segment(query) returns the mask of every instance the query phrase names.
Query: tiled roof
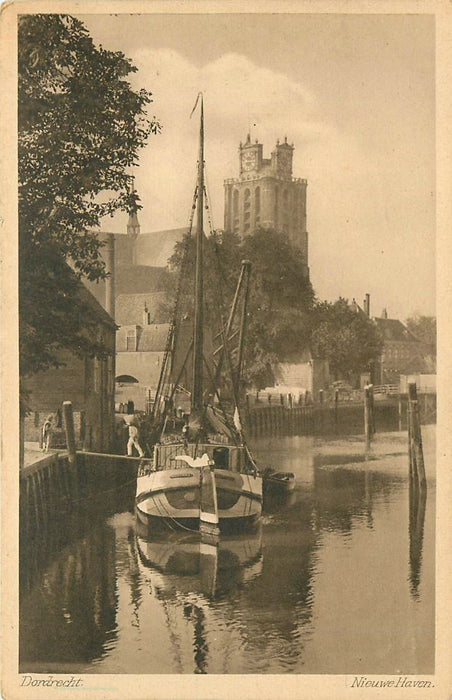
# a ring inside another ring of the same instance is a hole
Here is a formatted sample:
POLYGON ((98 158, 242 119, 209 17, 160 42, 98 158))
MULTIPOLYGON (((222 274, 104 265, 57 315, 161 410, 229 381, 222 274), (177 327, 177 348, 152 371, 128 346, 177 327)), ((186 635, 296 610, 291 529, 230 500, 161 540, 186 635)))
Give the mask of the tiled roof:
MULTIPOLYGON (((139 266, 166 267, 169 259, 174 252, 174 248, 177 242, 182 240, 188 229, 187 227, 179 228, 138 234, 135 244, 135 253, 136 261, 139 266)), ((131 255, 131 248, 132 242, 130 237, 125 233, 115 233, 115 254, 117 265, 129 264, 131 255)), ((101 231, 100 238, 105 240, 105 234, 101 231)))
POLYGON ((152 324, 148 326, 144 326, 141 324, 136 324, 122 325, 119 329, 116 336, 116 349, 118 353, 127 352, 165 352, 169 326, 171 324, 165 323, 163 324, 152 324), (128 347, 127 338, 130 333, 135 340, 130 344, 136 349, 132 350, 128 347))
POLYGON ((116 297, 122 294, 126 294, 147 293, 163 290, 168 282, 170 273, 165 268, 159 267, 152 267, 144 265, 119 265, 116 267, 115 282, 115 291, 116 297))
POLYGON ((115 322, 87 287, 80 281, 78 285, 80 299, 84 302, 85 309, 90 311, 98 321, 113 327, 115 322))
POLYGON ((142 265, 150 265, 158 267, 166 267, 168 263, 168 259, 172 256, 174 249, 176 243, 182 240, 188 229, 184 228, 172 229, 147 233, 140 233, 136 241, 136 260, 142 265))
POLYGON ((388 319, 375 317, 374 320, 384 340, 389 341, 408 342, 419 343, 418 339, 414 336, 402 322, 396 319, 388 319))
POLYGON ((144 327, 138 340, 138 352, 154 352, 165 351, 169 328, 169 323, 164 324, 156 324, 144 327))
POLYGON ((115 305, 115 314, 116 322, 120 325, 143 325, 144 308, 146 306, 151 316, 151 321, 155 324, 164 323, 168 321, 168 314, 162 313, 162 306, 168 298, 166 292, 161 292, 129 294, 121 294, 116 298, 115 305))

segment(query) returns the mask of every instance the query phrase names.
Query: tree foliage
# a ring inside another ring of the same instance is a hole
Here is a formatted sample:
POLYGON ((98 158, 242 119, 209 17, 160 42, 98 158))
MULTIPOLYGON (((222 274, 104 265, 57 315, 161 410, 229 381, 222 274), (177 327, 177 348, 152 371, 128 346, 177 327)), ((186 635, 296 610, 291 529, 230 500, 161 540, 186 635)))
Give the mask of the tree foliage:
POLYGON ((137 70, 123 54, 95 46, 82 22, 69 15, 22 15, 19 22, 18 150, 19 172, 20 324, 21 370, 23 375, 58 364, 58 348, 67 348, 84 353, 90 348, 84 330, 84 319, 77 293, 78 278, 93 280, 105 277, 105 267, 99 255, 101 243, 93 231, 105 215, 139 205, 127 169, 134 164, 149 135, 159 130, 158 121, 146 117, 146 107, 151 101, 151 94, 146 90, 133 91, 126 77, 137 70))
POLYGON ((258 229, 253 235, 245 237, 241 245, 241 256, 252 261, 252 280, 249 303, 247 341, 244 379, 260 388, 273 384, 274 378, 272 368, 277 361, 287 361, 298 359, 302 351, 309 346, 310 334, 310 316, 314 299, 314 293, 309 280, 305 274, 305 264, 301 251, 282 234, 271 230, 258 229))
POLYGON ((417 313, 406 320, 406 324, 409 330, 417 339, 431 347, 434 352, 436 352, 437 334, 437 326, 436 317, 426 316, 417 313))
POLYGON ((311 343, 311 349, 314 357, 328 359, 331 373, 335 379, 344 378, 351 379, 353 375, 370 370, 373 364, 381 354, 383 342, 375 325, 364 313, 353 310, 345 299, 340 298, 333 303, 325 301, 316 303, 311 315, 312 326, 311 343))
MULTIPOLYGON (((206 320, 215 332, 219 323, 227 318, 239 274, 241 262, 245 258, 252 262, 252 270, 247 319, 244 379, 260 387, 273 383, 272 367, 278 360, 289 359, 300 353, 309 341, 309 314, 312 307, 314 296, 311 285, 305 274, 305 267, 301 252, 282 234, 271 230, 259 230, 242 241, 235 234, 215 232, 207 238, 204 248, 204 280, 206 303, 206 320)), ((178 271, 191 282, 186 283, 181 296, 184 301, 184 313, 191 313, 190 301, 193 295, 194 241, 190 236, 178 244, 169 262, 171 268, 178 271), (183 264, 185 249, 188 254, 183 264)))

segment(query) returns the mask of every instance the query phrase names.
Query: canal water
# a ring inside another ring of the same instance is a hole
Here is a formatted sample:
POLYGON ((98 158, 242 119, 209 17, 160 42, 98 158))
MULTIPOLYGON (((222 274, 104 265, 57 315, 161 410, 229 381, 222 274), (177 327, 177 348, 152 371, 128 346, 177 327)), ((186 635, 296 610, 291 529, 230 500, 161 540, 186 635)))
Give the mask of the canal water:
POLYGON ((406 433, 379 433, 367 455, 361 437, 294 437, 255 439, 252 447, 261 464, 296 473, 297 489, 286 501, 267 501, 261 527, 254 534, 224 537, 218 549, 202 545, 189 533, 169 533, 167 538, 148 542, 137 534, 133 514, 133 486, 118 493, 106 485, 105 494, 42 538, 22 547, 20 625, 20 671, 48 673, 233 673, 428 674, 434 672, 435 427, 423 426, 428 495, 410 506, 406 433))

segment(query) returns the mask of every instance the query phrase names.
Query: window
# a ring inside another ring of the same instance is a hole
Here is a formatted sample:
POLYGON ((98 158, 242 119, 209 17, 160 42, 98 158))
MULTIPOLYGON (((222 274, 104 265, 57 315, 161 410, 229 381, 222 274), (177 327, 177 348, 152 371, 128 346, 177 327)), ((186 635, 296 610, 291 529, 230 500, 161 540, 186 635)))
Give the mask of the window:
POLYGON ((107 361, 107 391, 109 395, 113 395, 114 391, 114 387, 113 364, 113 358, 112 356, 108 356, 107 361))
POLYGON ((260 212, 260 187, 258 186, 255 191, 255 208, 256 214, 260 212))
POLYGON ((239 193, 237 189, 233 191, 233 214, 234 218, 238 216, 239 197, 239 193))
POLYGON ((135 329, 134 329, 127 331, 126 348, 127 351, 136 351, 136 333, 135 329))
POLYGON ((239 199, 239 193, 237 189, 233 191, 233 230, 236 234, 237 233, 239 229, 239 219, 238 215, 239 199))
POLYGON ((98 393, 100 388, 101 372, 101 362, 99 358, 95 355, 93 362, 93 389, 95 393, 98 393))

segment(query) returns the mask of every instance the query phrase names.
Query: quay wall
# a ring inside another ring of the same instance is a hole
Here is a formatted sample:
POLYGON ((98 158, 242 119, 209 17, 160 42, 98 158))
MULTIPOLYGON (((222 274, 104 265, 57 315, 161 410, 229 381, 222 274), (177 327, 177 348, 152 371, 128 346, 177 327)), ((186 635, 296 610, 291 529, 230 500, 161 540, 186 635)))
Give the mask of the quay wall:
POLYGON ((79 514, 94 504, 102 513, 111 508, 113 513, 119 498, 127 503, 127 507, 132 507, 135 490, 138 459, 99 453, 77 452, 75 463, 71 464, 66 453, 50 454, 23 468, 20 475, 20 528, 21 542, 30 544, 39 534, 54 529, 59 523, 67 520, 75 511, 79 514))
MULTIPOLYGON (((246 432, 252 437, 271 435, 317 435, 333 433, 346 434, 364 434, 364 405, 360 402, 330 402, 288 406, 284 400, 279 403, 265 401, 248 405, 243 408, 243 414, 246 432)), ((407 396, 403 396, 374 401, 375 427, 377 431, 407 430, 407 396)), ((419 403, 421 422, 427 424, 436 422, 436 395, 419 395, 419 403)))

